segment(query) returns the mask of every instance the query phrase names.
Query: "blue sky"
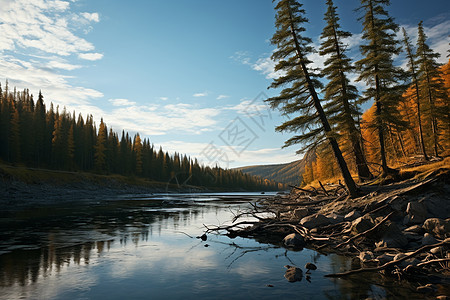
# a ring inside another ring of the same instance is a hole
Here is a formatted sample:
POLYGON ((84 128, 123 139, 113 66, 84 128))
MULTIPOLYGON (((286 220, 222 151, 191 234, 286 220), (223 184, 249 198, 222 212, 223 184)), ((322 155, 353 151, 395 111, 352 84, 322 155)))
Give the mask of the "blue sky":
MULTIPOLYGON (((74 1, 52 0, 0 0, 0 78, 3 84, 6 79, 20 90, 28 87, 35 96, 41 88, 47 104, 52 103, 84 115, 92 113, 97 122, 103 117, 108 126, 117 132, 139 133, 167 151, 185 153, 196 157, 205 164, 217 163, 223 167, 289 162, 301 158, 295 155, 296 146, 281 150, 283 143, 292 134, 275 132, 273 128, 284 120, 277 111, 270 111, 262 100, 276 92, 267 88, 275 74, 270 56, 274 48, 269 42, 274 30, 274 6, 270 0, 232 0, 222 1, 200 0, 146 1, 82 0, 74 1)), ((423 20, 429 43, 436 52, 444 53, 448 50, 450 27, 450 6, 447 0, 395 0, 388 9, 399 25, 405 27, 411 36, 415 38, 417 22, 423 20)), ((353 10, 359 6, 359 0, 335 0, 343 28, 355 34, 348 42, 348 55, 358 60, 361 28, 356 19, 360 15, 353 10)), ((318 46, 325 10, 325 1, 303 1, 310 23, 306 25, 308 35, 318 46)), ((324 59, 313 53, 311 59, 320 67, 324 59)), ((403 57, 398 57, 398 64, 404 64, 403 57)), ((440 62, 448 61, 444 54, 440 62)))

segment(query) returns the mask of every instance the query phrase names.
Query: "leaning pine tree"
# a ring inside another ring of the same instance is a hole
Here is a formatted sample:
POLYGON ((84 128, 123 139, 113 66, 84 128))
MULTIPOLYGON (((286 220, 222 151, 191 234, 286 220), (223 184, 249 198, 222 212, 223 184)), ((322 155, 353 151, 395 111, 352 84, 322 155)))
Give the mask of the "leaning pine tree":
POLYGON ((439 137, 438 120, 441 120, 443 124, 449 124, 448 95, 439 69, 440 65, 435 61, 440 57, 440 53, 435 53, 427 44, 422 22, 419 22, 418 29, 417 52, 416 54, 419 67, 419 86, 423 96, 423 98, 428 100, 428 106, 424 113, 430 119, 432 133, 434 154, 437 158, 439 155, 439 137), (443 102, 442 108, 438 110, 438 103, 439 101, 443 102))
POLYGON ((316 91, 321 85, 317 77, 307 66, 311 63, 306 56, 314 50, 310 45, 311 39, 301 35, 305 30, 301 24, 308 21, 304 16, 304 11, 301 4, 294 0, 280 0, 276 5, 275 10, 277 11, 275 24, 277 29, 271 40, 272 44, 277 45, 277 50, 272 54, 272 59, 278 62, 274 70, 284 74, 273 80, 270 88, 285 87, 279 95, 266 100, 274 108, 278 108, 285 114, 296 114, 297 116, 277 127, 276 131, 285 131, 302 132, 286 141, 284 147, 299 144, 307 145, 297 152, 302 152, 309 148, 317 146, 325 137, 330 144, 339 166, 347 188, 351 197, 356 197, 358 192, 339 147, 335 136, 328 121, 316 91))
POLYGON ((412 83, 414 88, 417 111, 418 126, 419 138, 421 149, 425 160, 429 159, 426 151, 423 134, 422 120, 421 105, 421 100, 418 79, 418 74, 417 65, 415 59, 415 55, 413 52, 413 48, 411 44, 410 40, 404 28, 402 28, 404 39, 404 44, 408 61, 408 68, 409 66, 408 74, 412 79, 412 83))
POLYGON ((397 111, 398 103, 401 98, 404 87, 398 83, 403 80, 403 73, 401 69, 393 66, 393 56, 399 54, 400 48, 395 38, 398 27, 388 13, 383 7, 390 4, 390 0, 361 0, 361 8, 366 14, 360 19, 363 20, 363 38, 367 43, 360 46, 363 58, 355 63, 359 74, 358 81, 364 81, 368 87, 364 94, 363 100, 368 100, 373 99, 376 106, 375 123, 371 125, 377 130, 380 148, 380 152, 382 171, 382 176, 386 176, 390 173, 395 173, 395 171, 387 166, 386 152, 385 147, 385 134, 390 126, 399 127, 406 126, 401 120, 397 111))
POLYGON ((327 23, 323 30, 321 37, 322 41, 319 54, 328 57, 325 62, 325 67, 322 72, 329 81, 324 90, 324 98, 328 101, 324 108, 331 124, 338 128, 341 136, 350 142, 351 151, 354 156, 358 173, 359 179, 371 179, 373 176, 368 167, 363 153, 360 141, 360 133, 355 124, 354 117, 359 114, 355 101, 358 97, 356 87, 350 84, 346 74, 353 71, 350 60, 345 53, 345 47, 342 40, 351 36, 351 33, 341 30, 338 22, 339 18, 332 0, 327 0, 328 9, 324 19, 327 23))

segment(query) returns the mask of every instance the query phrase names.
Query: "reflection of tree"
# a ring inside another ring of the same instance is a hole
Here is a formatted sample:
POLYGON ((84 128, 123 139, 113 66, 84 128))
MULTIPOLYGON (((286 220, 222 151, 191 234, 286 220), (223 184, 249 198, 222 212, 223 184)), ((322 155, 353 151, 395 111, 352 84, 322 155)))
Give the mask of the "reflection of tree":
POLYGON ((107 252, 116 239, 123 247, 130 241, 137 246, 140 241, 147 241, 154 233, 161 235, 164 229, 176 229, 180 226, 187 226, 196 221, 200 215, 206 211, 215 211, 217 207, 190 204, 166 203, 162 205, 160 200, 150 199, 113 201, 95 206, 85 207, 59 208, 12 213, 8 216, 16 222, 3 223, 0 232, 0 236, 7 238, 0 245, 0 250, 9 250, 16 245, 16 250, 0 255, 0 287, 6 287, 15 285, 26 286, 37 282, 40 278, 60 272, 65 265, 73 264, 78 265, 89 264, 92 256, 107 252), (181 207, 186 209, 180 211, 175 209, 181 207))

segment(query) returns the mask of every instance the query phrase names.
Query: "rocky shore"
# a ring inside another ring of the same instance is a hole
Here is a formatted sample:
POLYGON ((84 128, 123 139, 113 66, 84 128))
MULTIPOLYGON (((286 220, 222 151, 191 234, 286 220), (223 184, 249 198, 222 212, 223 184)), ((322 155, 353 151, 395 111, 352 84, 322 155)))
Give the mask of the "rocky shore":
POLYGON ((415 176, 410 179, 383 185, 369 184, 360 187, 362 197, 350 199, 341 185, 327 185, 317 189, 306 189, 294 187, 289 195, 280 195, 273 199, 267 199, 254 206, 253 210, 237 216, 231 226, 209 228, 210 231, 225 230, 230 237, 238 236, 251 237, 267 242, 277 243, 292 250, 300 250, 305 247, 324 253, 335 253, 352 257, 352 265, 350 269, 343 272, 325 275, 331 277, 345 277, 367 272, 378 272, 386 277, 417 282, 417 290, 435 296, 441 296, 450 293, 450 167, 444 166, 415 176), (256 221, 240 221, 240 217, 252 216, 256 221))

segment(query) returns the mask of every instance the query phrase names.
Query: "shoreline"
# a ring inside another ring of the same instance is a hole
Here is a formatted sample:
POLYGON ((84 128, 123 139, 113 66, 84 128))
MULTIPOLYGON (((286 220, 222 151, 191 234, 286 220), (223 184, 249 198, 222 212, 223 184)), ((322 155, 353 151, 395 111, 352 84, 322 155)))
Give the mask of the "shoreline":
POLYGON ((448 196, 450 192, 450 167, 444 166, 424 173, 418 174, 413 178, 385 185, 362 185, 363 196, 351 200, 338 185, 321 190, 293 189, 289 195, 280 196, 262 202, 259 207, 250 212, 243 213, 241 217, 252 216, 259 220, 252 222, 241 221, 237 218, 233 225, 212 228, 207 231, 225 232, 230 237, 241 236, 283 246, 288 249, 298 251, 307 248, 326 254, 334 253, 352 258, 352 266, 347 270, 325 275, 329 277, 344 277, 367 272, 378 272, 387 278, 406 280, 417 284, 417 291, 439 295, 440 288, 450 293, 450 205, 448 196))

